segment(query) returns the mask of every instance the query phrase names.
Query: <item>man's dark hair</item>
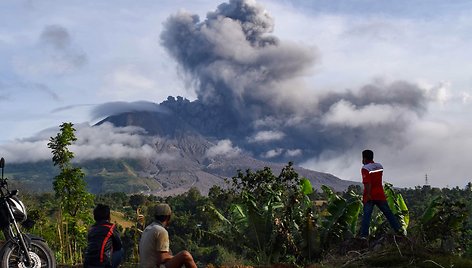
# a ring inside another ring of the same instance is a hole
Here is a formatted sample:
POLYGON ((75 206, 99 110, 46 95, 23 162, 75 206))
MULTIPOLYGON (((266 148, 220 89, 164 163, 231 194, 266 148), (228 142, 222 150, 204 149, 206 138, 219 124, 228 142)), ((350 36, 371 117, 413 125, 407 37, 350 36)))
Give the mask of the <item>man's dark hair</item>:
POLYGON ((94 219, 96 222, 110 220, 110 208, 108 205, 98 204, 97 204, 93 211, 94 219))
POLYGON ((374 158, 374 154, 372 150, 364 150, 362 153, 362 157, 367 160, 373 160, 374 158))
POLYGON ((156 221, 163 222, 170 219, 171 216, 169 215, 155 215, 154 217, 156 221))

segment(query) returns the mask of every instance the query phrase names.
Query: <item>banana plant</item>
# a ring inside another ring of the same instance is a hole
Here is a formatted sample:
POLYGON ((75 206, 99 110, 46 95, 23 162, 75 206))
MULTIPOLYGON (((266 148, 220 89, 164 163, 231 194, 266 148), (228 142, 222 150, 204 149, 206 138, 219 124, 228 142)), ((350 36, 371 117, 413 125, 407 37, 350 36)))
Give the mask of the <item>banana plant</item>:
POLYGON ((410 219, 409 212, 408 208, 404 200, 402 195, 394 190, 393 185, 389 183, 385 183, 384 186, 384 190, 388 204, 394 215, 396 215, 404 231, 408 228, 408 227, 410 219))
POLYGON ((360 197, 352 191, 348 191, 348 198, 346 199, 336 194, 328 187, 323 185, 322 189, 328 197, 328 201, 327 214, 322 221, 321 241, 326 247, 332 239, 341 240, 354 236, 356 232, 358 219, 362 206, 360 197))
POLYGON ((441 196, 434 197, 420 219, 420 224, 422 232, 423 238, 425 241, 430 242, 436 240, 440 240, 442 249, 446 251, 454 251, 457 244, 459 244, 460 236, 468 232, 469 231, 467 227, 468 213, 467 207, 465 201, 460 199, 454 200, 441 196))
POLYGON ((313 193, 313 188, 309 180, 303 177, 300 181, 300 188, 296 196, 299 198, 298 202, 289 203, 287 207, 289 207, 291 211, 291 218, 289 222, 290 223, 292 239, 295 250, 295 253, 298 257, 298 263, 306 265, 320 257, 321 253, 320 240, 320 230, 318 214, 318 210, 314 202, 307 196, 313 193))

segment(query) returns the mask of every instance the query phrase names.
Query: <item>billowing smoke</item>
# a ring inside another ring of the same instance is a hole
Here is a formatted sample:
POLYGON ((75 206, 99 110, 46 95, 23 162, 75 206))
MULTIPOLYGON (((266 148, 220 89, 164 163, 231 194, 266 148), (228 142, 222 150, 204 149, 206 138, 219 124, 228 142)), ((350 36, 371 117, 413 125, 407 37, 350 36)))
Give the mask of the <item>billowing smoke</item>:
POLYGON ((200 21, 199 16, 181 12, 172 16, 165 22, 161 38, 162 44, 192 78, 195 83, 198 99, 207 105, 223 105, 231 112, 245 120, 254 120, 260 116, 274 113, 275 103, 281 101, 279 98, 285 90, 285 81, 294 79, 305 73, 308 69, 317 59, 316 50, 281 41, 271 34, 274 27, 274 21, 264 9, 253 1, 240 1, 233 0, 218 6, 217 10, 209 13, 204 21, 200 21))
POLYGON ((231 0, 218 6, 216 10, 207 14, 206 19, 201 21, 197 15, 182 12, 167 18, 161 37, 161 43, 191 79, 196 88, 198 100, 187 105, 197 107, 192 111, 212 122, 229 122, 213 129, 201 119, 191 119, 198 122, 195 127, 204 126, 203 131, 210 135, 223 139, 230 137, 236 144, 259 157, 283 160, 295 158, 299 160, 319 156, 326 151, 341 152, 348 148, 368 146, 372 140, 382 143, 400 143, 404 140, 403 131, 410 122, 424 113, 428 103, 426 92, 414 84, 403 81, 389 82, 374 82, 359 89, 348 89, 344 91, 328 92, 307 88, 303 84, 303 77, 317 61, 319 57, 316 49, 296 45, 279 39, 271 34, 274 28, 274 21, 261 5, 249 0, 231 0))

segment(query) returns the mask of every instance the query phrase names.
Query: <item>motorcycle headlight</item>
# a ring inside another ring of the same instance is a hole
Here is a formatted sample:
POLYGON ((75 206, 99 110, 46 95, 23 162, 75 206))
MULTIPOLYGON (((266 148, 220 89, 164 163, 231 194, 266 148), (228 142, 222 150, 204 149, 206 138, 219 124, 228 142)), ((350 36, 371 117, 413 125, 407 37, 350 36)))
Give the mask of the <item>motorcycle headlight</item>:
POLYGON ((27 218, 27 214, 26 209, 22 201, 20 200, 15 196, 11 197, 8 200, 13 212, 13 214, 14 216, 17 221, 22 222, 26 220, 27 218))

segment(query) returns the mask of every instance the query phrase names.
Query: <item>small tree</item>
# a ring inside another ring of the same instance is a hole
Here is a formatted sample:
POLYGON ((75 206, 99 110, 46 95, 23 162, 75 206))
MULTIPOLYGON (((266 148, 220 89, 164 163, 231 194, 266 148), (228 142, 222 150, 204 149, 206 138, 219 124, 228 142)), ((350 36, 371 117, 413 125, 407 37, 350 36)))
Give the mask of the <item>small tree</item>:
POLYGON ((53 184, 56 198, 59 204, 58 229, 57 227, 60 244, 60 251, 63 262, 74 264, 81 261, 82 258, 81 253, 86 241, 86 231, 85 224, 90 217, 87 213, 87 208, 89 208, 93 201, 93 197, 86 189, 86 184, 84 180, 85 175, 80 168, 73 167, 71 162, 75 154, 67 148, 77 139, 74 134, 75 130, 72 123, 63 123, 60 127, 60 131, 55 137, 51 137, 48 146, 52 151, 53 156, 52 160, 55 166, 59 166, 60 174, 55 177, 53 184))

